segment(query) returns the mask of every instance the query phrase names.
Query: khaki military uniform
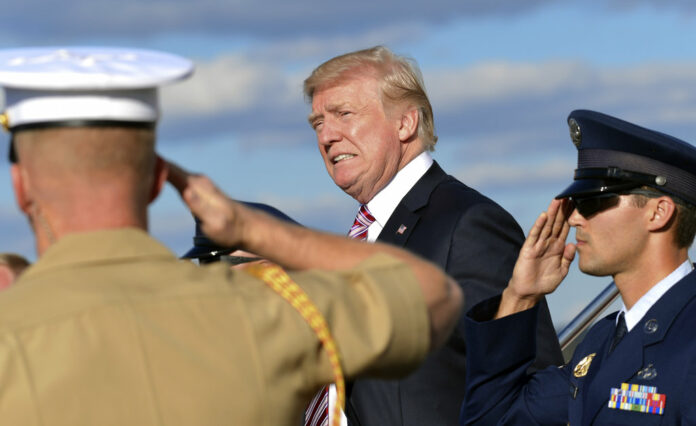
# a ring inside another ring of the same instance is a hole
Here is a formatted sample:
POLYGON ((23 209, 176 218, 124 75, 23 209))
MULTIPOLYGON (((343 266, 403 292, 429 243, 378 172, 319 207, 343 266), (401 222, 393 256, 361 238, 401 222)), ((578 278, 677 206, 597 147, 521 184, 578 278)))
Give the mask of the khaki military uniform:
MULTIPOLYGON (((169 250, 138 229, 125 229, 68 235, 53 245, 15 286, 0 295, 0 424, 17 425, 297 425, 304 407, 319 386, 332 380, 328 359, 315 335, 298 313, 284 300, 263 283, 245 273, 229 271, 224 265, 203 268, 177 259, 169 250)), ((389 377, 407 373, 425 357, 429 342, 429 324, 421 291, 408 267, 382 254, 347 272, 306 271, 290 274, 304 288, 327 318, 342 354, 346 375, 373 374, 389 377)))

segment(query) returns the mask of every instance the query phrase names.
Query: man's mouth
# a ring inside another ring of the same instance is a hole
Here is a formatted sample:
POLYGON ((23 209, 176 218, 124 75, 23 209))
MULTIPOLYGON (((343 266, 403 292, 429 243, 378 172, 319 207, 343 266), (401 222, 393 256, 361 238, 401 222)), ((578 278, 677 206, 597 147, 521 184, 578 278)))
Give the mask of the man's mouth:
POLYGON ((340 154, 332 159, 332 162, 335 164, 341 161, 355 157, 355 155, 353 154, 340 154))

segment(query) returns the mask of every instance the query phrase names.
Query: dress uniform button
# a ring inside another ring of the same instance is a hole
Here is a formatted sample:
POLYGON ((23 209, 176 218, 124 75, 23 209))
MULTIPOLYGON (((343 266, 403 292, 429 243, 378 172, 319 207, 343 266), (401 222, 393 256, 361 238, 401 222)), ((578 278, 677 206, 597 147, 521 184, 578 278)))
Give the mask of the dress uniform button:
POLYGON ((651 334, 656 332, 658 329, 658 321, 655 319, 649 319, 644 325, 644 329, 645 333, 651 334))

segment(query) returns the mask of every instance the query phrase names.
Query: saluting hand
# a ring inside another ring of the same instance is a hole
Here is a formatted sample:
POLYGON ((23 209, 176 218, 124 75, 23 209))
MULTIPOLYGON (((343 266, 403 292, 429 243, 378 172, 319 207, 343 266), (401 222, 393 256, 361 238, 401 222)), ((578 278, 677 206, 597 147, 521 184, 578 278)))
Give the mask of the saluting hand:
POLYGON ((230 247, 237 247, 243 240, 242 232, 244 228, 241 218, 244 207, 227 197, 207 176, 190 173, 174 163, 167 161, 169 169, 168 180, 177 190, 194 215, 201 221, 201 228, 203 232, 219 245, 230 247))
POLYGON ((542 212, 531 229, 527 238, 521 249, 510 280, 505 290, 496 316, 497 318, 527 309, 533 306, 546 294, 553 292, 568 273, 571 262, 574 258, 576 247, 573 243, 565 244, 570 228, 567 219, 571 212, 568 203, 563 200, 552 200, 546 212, 542 212))

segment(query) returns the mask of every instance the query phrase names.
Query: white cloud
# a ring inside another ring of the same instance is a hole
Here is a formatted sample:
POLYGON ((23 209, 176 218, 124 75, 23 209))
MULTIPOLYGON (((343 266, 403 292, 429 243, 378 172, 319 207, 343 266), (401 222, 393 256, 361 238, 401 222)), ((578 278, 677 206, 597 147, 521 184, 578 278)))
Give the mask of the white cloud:
POLYGON ((230 35, 241 34, 264 38, 279 39, 301 35, 323 35, 327 33, 359 34, 372 29, 391 25, 395 22, 416 21, 424 24, 439 25, 444 21, 469 17, 519 15, 551 1, 547 0, 530 0, 511 2, 500 0, 471 0, 459 2, 444 0, 431 0, 426 7, 417 2, 354 0, 350 2, 318 2, 311 0, 280 1, 276 0, 259 1, 249 0, 224 1, 220 0, 165 0, 153 1, 131 0, 92 0, 88 2, 76 0, 51 1, 26 0, 19 2, 7 2, 3 7, 4 24, 0 30, 4 40, 17 40, 22 44, 38 39, 54 39, 81 40, 98 34, 102 37, 131 37, 137 39, 175 32, 197 34, 230 35))
POLYGON ((657 118, 661 121, 667 123, 693 123, 696 116, 696 105, 685 108, 670 108, 667 106, 662 109, 658 114, 657 118))
MULTIPOLYGON (((576 62, 556 61, 539 63, 494 62, 479 63, 469 67, 431 70, 425 73, 428 87, 433 104, 453 108, 518 99, 534 99, 538 102, 561 95, 574 99, 585 99, 597 104, 612 105, 631 104, 637 101, 645 105, 667 107, 671 104, 696 104, 696 93, 692 89, 696 83, 696 63, 677 63, 657 65, 651 64, 604 68, 576 62)), ((535 102, 530 102, 530 107, 534 107, 535 102)))
POLYGON ((581 64, 572 62, 520 63, 498 61, 480 63, 462 68, 431 70, 424 74, 432 103, 442 106, 460 106, 532 95, 536 97, 552 94, 570 87, 586 86, 592 78, 593 71, 581 64))
POLYGON ((187 81, 162 89, 162 104, 168 115, 219 113, 223 111, 235 112, 270 106, 275 110, 279 108, 295 108, 304 101, 302 89, 303 81, 317 65, 341 52, 347 52, 379 44, 387 44, 391 41, 417 37, 422 29, 415 25, 398 25, 377 29, 352 37, 332 34, 322 38, 302 37, 298 39, 282 40, 271 43, 257 43, 253 50, 226 52, 209 61, 197 61, 194 75, 187 81))
POLYGON ((515 186, 528 183, 532 184, 542 182, 552 182, 569 179, 569 173, 576 167, 574 158, 554 158, 539 162, 529 162, 522 164, 516 164, 509 161, 498 161, 494 163, 480 163, 462 167, 453 174, 462 181, 474 187, 495 186, 515 186))
MULTIPOLYGON (((311 228, 339 234, 344 234, 350 228, 359 204, 347 195, 336 188, 328 192, 309 191, 302 195, 294 194, 283 194, 270 190, 257 193, 254 197, 246 200, 267 204, 277 208, 301 224, 311 228)), ((323 176, 326 180, 331 179, 327 176, 323 176)))
MULTIPOLYGON (((693 115, 686 113, 696 108, 696 64, 692 63, 680 63, 657 65, 647 64, 628 67, 603 68, 577 62, 561 61, 537 63, 524 63, 493 61, 460 67, 424 69, 424 73, 431 101, 439 112, 455 114, 463 108, 475 108, 481 105, 504 105, 510 102, 517 102, 544 112, 546 105, 561 101, 580 107, 590 106, 620 111, 641 108, 649 109, 652 123, 657 117, 667 121, 693 122, 693 115)), ((256 110, 296 110, 302 103, 302 82, 311 69, 302 63, 289 63, 271 60, 266 54, 254 55, 231 53, 206 62, 198 62, 195 75, 189 81, 163 89, 163 105, 168 115, 197 115, 256 110)), ((298 42, 306 54, 326 49, 326 45, 308 40, 298 42)), ((266 49, 267 54, 275 49, 293 51, 291 42, 266 49)))
POLYGON ((165 88, 162 93, 163 108, 170 114, 206 114, 224 111, 242 111, 271 103, 281 105, 290 102, 299 96, 298 89, 301 84, 294 75, 284 73, 273 64, 250 60, 239 53, 219 57, 209 62, 200 62, 196 64, 196 71, 190 79, 180 84, 165 88))
POLYGON ((288 40, 278 40, 256 49, 256 56, 272 59, 278 61, 289 61, 308 60, 313 62, 308 68, 303 78, 307 76, 313 67, 324 61, 342 52, 349 52, 377 45, 390 45, 394 43, 402 43, 409 40, 415 40, 426 35, 428 28, 424 25, 417 23, 400 22, 396 24, 388 24, 354 35, 349 35, 328 33, 319 37, 302 36, 288 40))

